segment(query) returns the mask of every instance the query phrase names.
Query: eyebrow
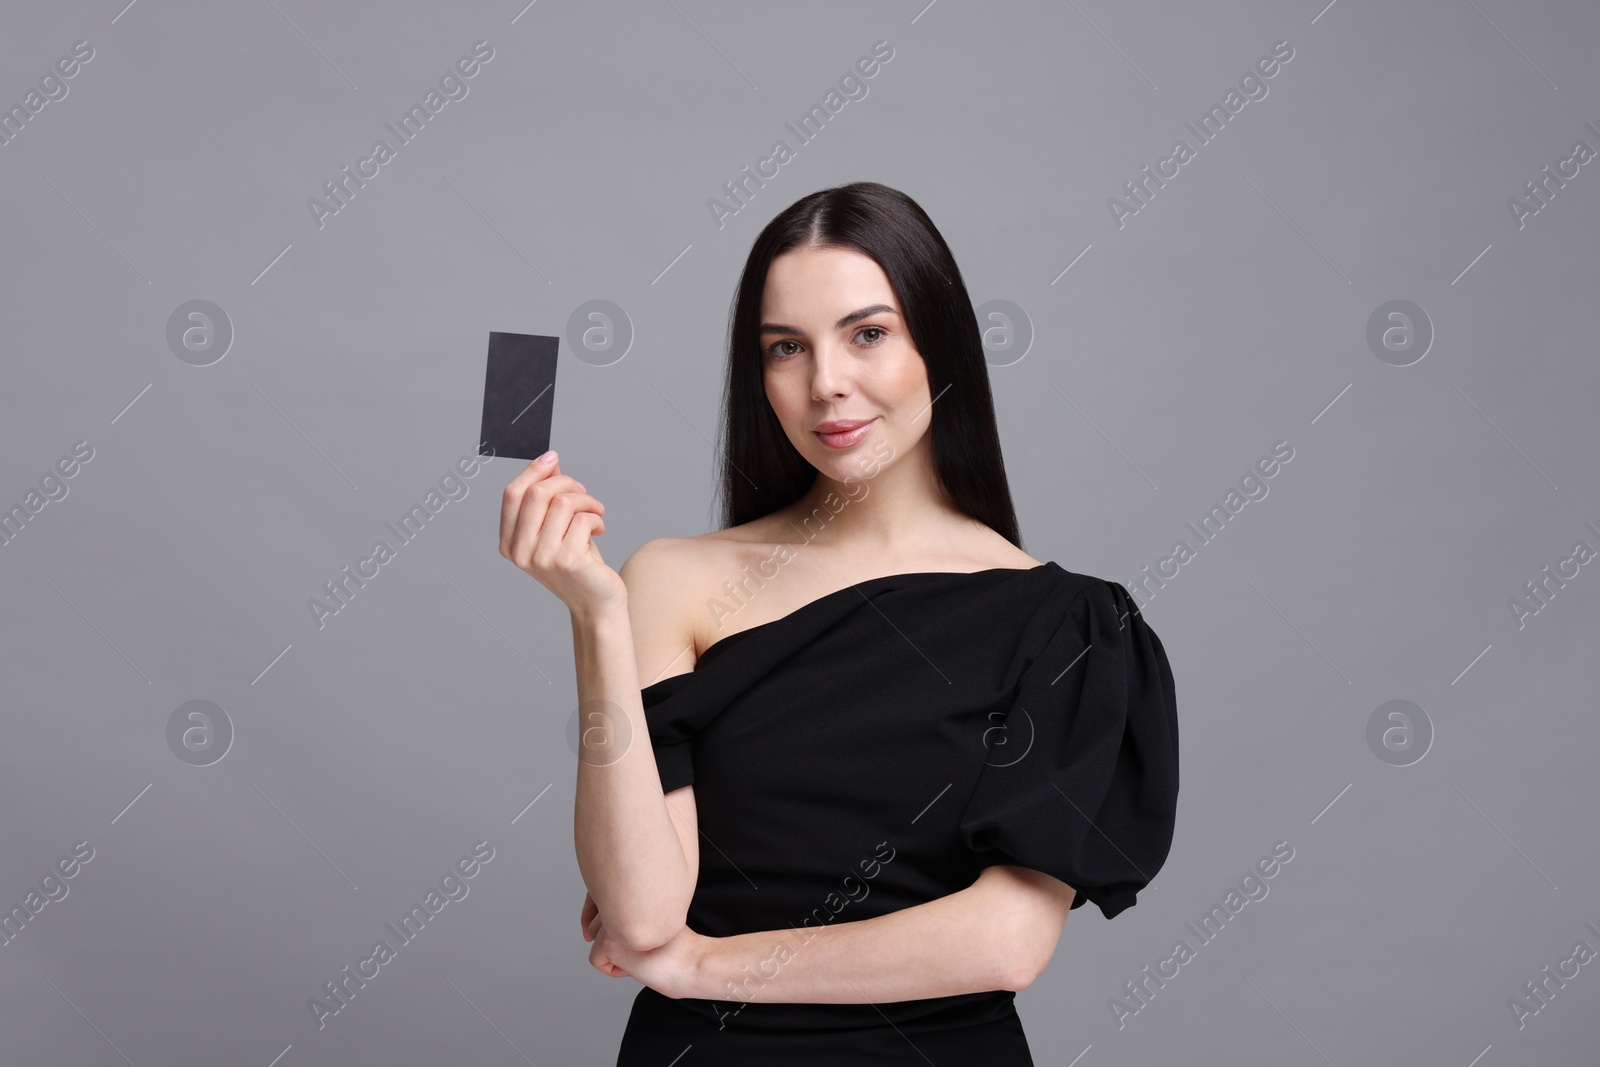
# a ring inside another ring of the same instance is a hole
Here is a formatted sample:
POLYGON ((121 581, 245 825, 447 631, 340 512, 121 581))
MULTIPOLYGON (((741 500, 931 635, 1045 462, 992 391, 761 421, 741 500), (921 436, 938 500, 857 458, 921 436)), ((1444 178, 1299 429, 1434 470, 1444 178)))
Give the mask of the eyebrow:
MULTIPOLYGON (((858 321, 876 314, 885 314, 898 315, 894 308, 884 304, 875 304, 847 314, 837 321, 834 326, 835 331, 841 330, 858 321)), ((804 334, 803 330, 790 325, 766 323, 761 325, 758 331, 758 335, 779 334, 804 334)))

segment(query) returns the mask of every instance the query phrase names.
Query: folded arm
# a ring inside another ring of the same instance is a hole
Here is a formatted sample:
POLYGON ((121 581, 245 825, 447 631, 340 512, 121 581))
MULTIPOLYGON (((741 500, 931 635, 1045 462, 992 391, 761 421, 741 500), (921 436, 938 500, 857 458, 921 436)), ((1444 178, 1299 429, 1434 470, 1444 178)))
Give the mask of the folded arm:
POLYGON ((655 678, 661 664, 686 669, 694 664, 693 644, 686 644, 674 608, 684 599, 675 591, 660 540, 641 546, 621 568, 628 600, 592 617, 573 615, 572 626, 578 695, 583 712, 574 811, 574 833, 578 867, 613 936, 631 949, 646 950, 668 943, 681 929, 698 880, 697 814, 691 785, 664 797, 642 701, 640 678, 655 678))
POLYGON ((932 901, 869 919, 812 927, 757 932, 706 940, 695 971, 678 995, 720 1001, 788 1003, 883 1003, 994 990, 1021 990, 1044 970, 1059 939, 1075 891, 1053 877, 1026 868, 1004 865, 985 868, 972 886, 932 901))

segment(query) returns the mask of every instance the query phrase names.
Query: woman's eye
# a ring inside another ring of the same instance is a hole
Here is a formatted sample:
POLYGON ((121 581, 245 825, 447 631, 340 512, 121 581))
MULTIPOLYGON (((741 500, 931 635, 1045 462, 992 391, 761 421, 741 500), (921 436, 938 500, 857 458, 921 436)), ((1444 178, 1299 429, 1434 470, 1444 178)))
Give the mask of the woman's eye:
MULTIPOLYGON (((799 347, 798 343, 791 340, 783 340, 774 343, 766 349, 767 353, 778 360, 784 360, 798 354, 799 347), (792 351, 785 346, 795 346, 792 351)), ((859 329, 855 335, 858 340, 863 340, 867 346, 874 346, 882 342, 887 333, 883 327, 873 326, 867 326, 859 329)))

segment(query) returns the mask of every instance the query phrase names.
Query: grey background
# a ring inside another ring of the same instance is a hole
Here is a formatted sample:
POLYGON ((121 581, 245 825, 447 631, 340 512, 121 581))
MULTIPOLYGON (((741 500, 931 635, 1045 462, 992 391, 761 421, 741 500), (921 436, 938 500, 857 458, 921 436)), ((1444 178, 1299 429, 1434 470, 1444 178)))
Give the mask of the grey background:
POLYGON ((1519 1031, 1507 1001, 1600 924, 1594 701, 1599 578, 1588 565, 1520 630, 1506 602, 1599 525, 1595 247, 1600 162, 1590 164, 1519 230, 1505 202, 1600 123, 1600 11, 1576 2, 997 4, 470 3, 410 4, 8 3, 0 36, 0 102, 14 104, 80 39, 96 54, 1 153, 5 343, 0 500, 9 510, 80 439, 95 456, 0 554, 5 615, 0 904, 15 907, 80 839, 95 856, 0 954, 0 1059, 9 1064, 610 1064, 637 985, 587 966, 570 811, 575 759, 563 736, 575 702, 569 624, 560 602, 496 553, 499 493, 523 464, 495 460, 320 631, 306 603, 476 445, 487 331, 562 333, 574 308, 604 298, 624 308, 636 337, 621 361, 594 367, 563 346, 553 436, 567 467, 608 505, 604 555, 616 567, 642 541, 712 528, 714 436, 728 302, 751 241, 770 216, 814 189, 871 178, 915 196, 952 244, 975 302, 1012 300, 1032 322, 1032 350, 990 372, 1027 550, 1070 569, 1131 583, 1282 439, 1295 457, 1147 606, 1178 680, 1184 774, 1177 842, 1154 886, 1112 925, 1091 906, 1073 913, 1049 971, 1017 999, 1039 1063, 1592 1064, 1600 983, 1591 963, 1519 1031), (469 890, 319 1032, 306 1003, 480 839, 496 850, 469 890), (895 50, 869 86, 719 231, 705 205, 881 39, 895 50), (1281 39, 1296 54, 1227 128, 1119 230, 1106 204, 1281 39), (305 204, 480 39, 495 57, 321 230, 305 204), (1296 851, 1270 885, 1120 1030, 1107 1005, 1280 840, 1296 851), (1367 347, 1367 317, 1391 298, 1417 302, 1437 333, 1423 360, 1396 368, 1367 347), (168 718, 196 698, 221 705, 237 732, 225 759, 195 768, 167 747, 168 718), (225 358, 196 368, 168 349, 167 318, 193 298, 222 306, 236 334, 225 358), (1367 720, 1389 699, 1415 701, 1435 731, 1425 759, 1392 767, 1367 746, 1367 720))

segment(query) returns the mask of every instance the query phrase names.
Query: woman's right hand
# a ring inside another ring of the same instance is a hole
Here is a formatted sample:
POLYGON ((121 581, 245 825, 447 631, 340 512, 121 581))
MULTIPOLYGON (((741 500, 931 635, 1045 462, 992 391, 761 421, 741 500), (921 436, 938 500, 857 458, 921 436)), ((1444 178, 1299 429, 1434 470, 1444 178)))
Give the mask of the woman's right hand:
POLYGON ((625 587, 619 574, 604 562, 592 537, 604 533, 604 505, 571 476, 559 472, 559 459, 551 452, 544 460, 534 459, 504 490, 500 526, 500 554, 555 593, 575 615, 593 613, 608 602, 625 596, 625 587))
MULTIPOLYGON (((594 942, 603 928, 603 924, 599 916, 597 907, 591 895, 586 891, 585 899, 579 920, 585 942, 594 942)), ((595 948, 591 948, 590 961, 593 966, 612 977, 631 977, 629 973, 620 966, 596 952, 595 948)))

